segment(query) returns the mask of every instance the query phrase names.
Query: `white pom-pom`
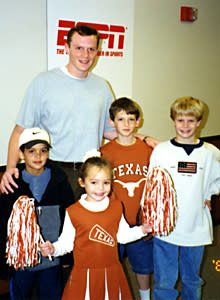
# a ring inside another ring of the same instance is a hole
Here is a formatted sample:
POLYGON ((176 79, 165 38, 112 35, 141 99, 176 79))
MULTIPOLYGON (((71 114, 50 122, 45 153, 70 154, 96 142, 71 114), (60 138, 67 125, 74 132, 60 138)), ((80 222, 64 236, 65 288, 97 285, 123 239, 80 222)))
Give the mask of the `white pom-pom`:
POLYGON ((95 157, 101 157, 101 152, 96 149, 92 149, 87 152, 86 153, 84 157, 83 158, 83 162, 85 162, 88 158, 95 157))

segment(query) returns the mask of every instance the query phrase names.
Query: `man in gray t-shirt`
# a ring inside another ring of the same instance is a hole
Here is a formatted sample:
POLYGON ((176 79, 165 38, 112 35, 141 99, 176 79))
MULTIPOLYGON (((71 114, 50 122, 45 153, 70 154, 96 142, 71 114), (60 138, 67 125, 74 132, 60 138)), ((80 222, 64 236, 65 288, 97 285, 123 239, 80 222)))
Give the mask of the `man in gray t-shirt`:
POLYGON ((66 173, 73 188, 76 200, 82 192, 77 182, 78 172, 83 158, 86 152, 94 148, 99 149, 103 137, 111 139, 116 135, 108 123, 108 119, 109 115, 108 111, 113 99, 113 95, 110 88, 105 80, 89 72, 94 63, 98 52, 99 34, 95 29, 84 25, 70 29, 68 34, 65 49, 69 56, 69 63, 64 67, 39 74, 32 82, 27 91, 17 118, 15 127, 13 131, 10 139, 8 155, 7 170, 2 179, 1 186, 2 192, 12 191, 16 185, 12 177, 13 174, 16 178, 19 176, 16 166, 18 161, 18 140, 24 128, 37 127, 43 128, 50 134, 52 146, 50 158, 51 162, 63 168, 66 173))
MULTIPOLYGON (((52 146, 50 159, 52 163, 58 165, 64 170, 68 177, 77 200, 83 192, 78 183, 78 172, 84 156, 86 152, 94 148, 99 149, 103 138, 110 139, 116 138, 116 133, 108 123, 109 113, 109 108, 113 100, 113 95, 110 88, 105 80, 89 72, 95 61, 98 52, 99 38, 99 33, 93 28, 85 25, 81 25, 71 29, 68 33, 65 48, 66 53, 69 55, 69 62, 65 67, 42 73, 36 77, 28 88, 9 142, 7 167, 6 171, 3 175, 0 186, 3 193, 13 192, 13 189, 17 187, 12 176, 19 177, 18 169, 16 167, 19 159, 18 154, 18 141, 21 134, 25 128, 35 127, 39 127, 45 130, 50 134, 52 146)), ((158 142, 151 138, 147 138, 147 143, 152 147, 158 142)))

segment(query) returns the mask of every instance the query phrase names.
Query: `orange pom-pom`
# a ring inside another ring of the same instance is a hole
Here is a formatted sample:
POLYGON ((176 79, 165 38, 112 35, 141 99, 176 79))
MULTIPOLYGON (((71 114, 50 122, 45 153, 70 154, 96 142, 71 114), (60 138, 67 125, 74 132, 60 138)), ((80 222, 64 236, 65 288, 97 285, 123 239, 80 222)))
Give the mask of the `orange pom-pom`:
POLYGON ((144 194, 143 215, 143 223, 147 223, 152 225, 152 232, 161 235, 168 235, 174 228, 176 223, 177 213, 177 209, 176 194, 171 177, 166 170, 160 167, 154 167, 148 174, 146 181, 146 186, 144 194))
POLYGON ((26 267, 32 267, 36 265, 39 261, 39 255, 38 255, 41 236, 40 233, 40 228, 37 222, 36 213, 35 215, 34 199, 30 198, 26 196, 22 196, 17 199, 13 206, 13 209, 8 222, 8 238, 6 250, 7 263, 11 266, 13 266, 16 270, 20 269, 24 269, 26 267))

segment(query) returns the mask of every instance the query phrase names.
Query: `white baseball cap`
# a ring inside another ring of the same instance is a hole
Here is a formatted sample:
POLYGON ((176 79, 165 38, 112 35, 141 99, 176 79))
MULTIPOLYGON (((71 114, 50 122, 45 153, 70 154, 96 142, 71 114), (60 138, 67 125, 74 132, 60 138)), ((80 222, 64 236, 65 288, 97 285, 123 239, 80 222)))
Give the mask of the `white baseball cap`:
POLYGON ((20 136, 19 141, 19 148, 23 145, 28 149, 32 147, 34 145, 38 143, 43 143, 47 145, 47 146, 51 148, 50 138, 48 133, 44 130, 40 128, 36 127, 32 128, 24 129, 24 130, 20 136), (25 144, 27 144, 26 146, 25 144))

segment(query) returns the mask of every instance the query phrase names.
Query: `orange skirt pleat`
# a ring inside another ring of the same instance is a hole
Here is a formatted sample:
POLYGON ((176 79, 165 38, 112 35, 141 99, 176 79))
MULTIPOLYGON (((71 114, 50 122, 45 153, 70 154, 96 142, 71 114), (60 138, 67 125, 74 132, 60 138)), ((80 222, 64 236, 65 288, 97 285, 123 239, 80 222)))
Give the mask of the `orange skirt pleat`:
POLYGON ((87 269, 83 269, 74 267, 65 288, 63 293, 62 300, 85 300, 86 291, 89 292, 90 300, 104 300, 107 298, 110 300, 132 300, 132 298, 126 277, 120 264, 116 264, 107 268, 87 269), (86 276, 89 271, 89 277, 86 276), (106 293, 108 293, 108 297, 106 297, 106 293), (121 299, 119 296, 121 293, 121 299))

